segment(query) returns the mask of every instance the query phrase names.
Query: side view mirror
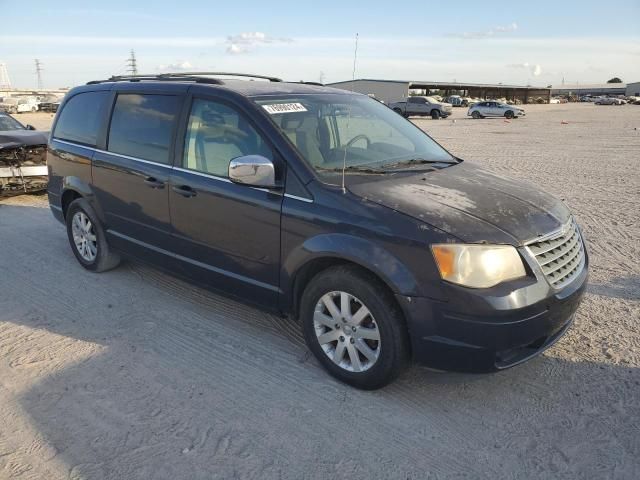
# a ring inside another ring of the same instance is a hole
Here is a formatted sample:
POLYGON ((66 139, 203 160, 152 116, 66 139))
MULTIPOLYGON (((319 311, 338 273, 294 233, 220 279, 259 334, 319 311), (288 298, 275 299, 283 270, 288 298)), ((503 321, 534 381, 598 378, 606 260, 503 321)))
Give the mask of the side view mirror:
POLYGON ((26 125, 26 129, 29 130, 36 130, 36 128, 34 126, 30 125, 26 125))
POLYGON ((260 155, 247 155, 234 158, 230 161, 228 171, 229 179, 235 183, 259 187, 273 188, 277 186, 275 179, 275 169, 272 161, 260 155))

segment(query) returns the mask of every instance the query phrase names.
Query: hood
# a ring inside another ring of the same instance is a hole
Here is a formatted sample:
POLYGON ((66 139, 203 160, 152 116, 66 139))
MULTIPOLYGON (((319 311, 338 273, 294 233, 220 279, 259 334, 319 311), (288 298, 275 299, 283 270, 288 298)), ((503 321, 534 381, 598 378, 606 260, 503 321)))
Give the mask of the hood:
POLYGON ((570 212, 563 203, 533 185, 499 176, 474 165, 464 162, 454 166, 430 172, 408 175, 404 174, 392 175, 386 178, 349 185, 349 190, 359 196, 413 217, 451 234, 467 243, 478 243, 483 242, 519 245, 558 229, 568 221, 570 212))
POLYGON ((48 132, 37 131, 33 130, 12 130, 8 131, 0 131, 0 148, 14 148, 22 146, 47 145, 48 140, 48 132))

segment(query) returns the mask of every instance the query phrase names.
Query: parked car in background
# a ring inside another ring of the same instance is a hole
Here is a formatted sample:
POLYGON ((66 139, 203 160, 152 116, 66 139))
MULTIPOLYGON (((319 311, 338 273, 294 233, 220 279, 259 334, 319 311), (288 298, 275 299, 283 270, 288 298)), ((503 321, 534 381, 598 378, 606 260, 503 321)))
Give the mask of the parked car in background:
POLYGON ((620 104, 615 100, 618 100, 612 97, 597 97, 594 102, 595 105, 616 105, 620 104))
POLYGON ((25 126, 6 113, 0 113, 0 196, 45 190, 47 186, 48 176, 46 161, 46 146, 48 138, 47 132, 39 132, 29 125, 25 126))
POLYGON ((14 114, 18 113, 18 99, 11 97, 4 97, 0 103, 0 111, 9 114, 14 114))
POLYGON ((39 111, 49 112, 53 113, 57 111, 61 102, 61 97, 54 95, 47 95, 40 100, 39 107, 39 111))
POLYGON ((504 117, 508 119, 522 117, 520 116, 525 116, 525 111, 518 107, 494 101, 485 101, 475 104, 469 108, 467 115, 477 119, 488 117, 504 117))
POLYGON ((400 114, 406 118, 412 116, 431 116, 432 119, 447 118, 452 112, 452 104, 441 102, 432 97, 422 96, 409 96, 405 101, 390 103, 388 106, 397 113, 400 114))
MULTIPOLYGON (((570 327, 587 285, 588 255, 577 223, 564 203, 532 185, 510 180, 452 156, 416 126, 365 95, 326 87, 278 81, 247 81, 197 75, 117 77, 72 89, 57 112, 49 145, 48 162, 51 173, 48 202, 54 217, 66 226, 69 244, 78 262, 87 270, 101 272, 117 266, 121 255, 144 260, 191 281, 299 321, 306 343, 323 367, 338 379, 360 388, 379 388, 394 379, 412 359, 439 369, 480 372, 501 370, 522 363, 552 346, 570 327)), ((278 364, 264 365, 277 375, 278 364)))
POLYGON ((451 95, 445 98, 444 98, 443 102, 451 104, 454 107, 468 107, 469 105, 469 99, 465 97, 462 97, 458 95, 451 95))
POLYGON ((549 104, 560 104, 561 102, 559 98, 552 98, 549 100, 549 104))
POLYGON ((35 112, 38 110, 39 102, 36 97, 5 97, 0 104, 0 111, 11 114, 31 112, 35 112))

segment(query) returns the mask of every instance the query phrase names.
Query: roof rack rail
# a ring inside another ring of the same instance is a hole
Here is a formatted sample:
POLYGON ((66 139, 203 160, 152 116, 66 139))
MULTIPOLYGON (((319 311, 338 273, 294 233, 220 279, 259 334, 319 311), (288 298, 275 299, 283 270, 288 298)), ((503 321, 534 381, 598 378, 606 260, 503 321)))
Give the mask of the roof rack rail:
POLYGON ((314 81, 302 81, 298 82, 298 83, 302 84, 318 86, 325 86, 323 83, 314 81))
POLYGON ((284 81, 281 78, 256 74, 243 73, 231 72, 183 72, 185 73, 179 72, 181 73, 177 73, 159 74, 162 76, 174 76, 178 77, 182 75, 191 76, 229 76, 240 77, 255 78, 260 79, 267 80, 271 82, 280 82, 284 81))
POLYGON ((229 76, 253 78, 263 79, 272 82, 282 82, 281 78, 267 76, 242 73, 224 72, 181 72, 177 73, 170 73, 146 75, 125 75, 113 76, 105 80, 97 80, 88 82, 87 85, 99 84, 107 82, 128 81, 132 82, 147 81, 167 81, 176 80, 191 81, 201 83, 217 84, 220 85, 225 83, 221 80, 216 78, 208 78, 205 76, 229 76))

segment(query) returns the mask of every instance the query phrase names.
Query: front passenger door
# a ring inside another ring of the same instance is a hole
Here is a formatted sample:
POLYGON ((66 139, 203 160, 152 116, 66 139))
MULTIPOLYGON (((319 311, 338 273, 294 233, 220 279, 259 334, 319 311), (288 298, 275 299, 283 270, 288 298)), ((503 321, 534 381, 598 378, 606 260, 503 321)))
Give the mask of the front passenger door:
POLYGON ((169 199, 175 250, 184 263, 184 273, 220 290, 275 307, 279 290, 280 248, 280 221, 282 192, 233 183, 228 177, 228 164, 234 158, 245 155, 257 154, 268 158, 276 164, 276 176, 282 179, 284 165, 276 163, 276 154, 257 130, 240 111, 231 104, 210 98, 194 98, 187 121, 182 158, 177 161, 170 178, 169 199))

